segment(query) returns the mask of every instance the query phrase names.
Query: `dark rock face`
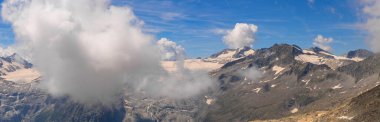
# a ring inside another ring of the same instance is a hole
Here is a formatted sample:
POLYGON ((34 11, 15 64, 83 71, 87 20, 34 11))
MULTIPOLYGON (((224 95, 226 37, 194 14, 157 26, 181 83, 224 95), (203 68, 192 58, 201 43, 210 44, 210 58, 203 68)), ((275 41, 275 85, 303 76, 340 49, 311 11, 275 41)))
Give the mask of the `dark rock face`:
POLYGON ((283 64, 289 64, 295 62, 294 57, 300 54, 302 54, 302 49, 295 45, 281 44, 276 44, 270 48, 257 49, 259 50, 255 51, 255 55, 248 56, 241 59, 226 63, 221 69, 229 67, 244 61, 254 59, 254 60, 252 63, 256 65, 258 67, 268 66, 270 63, 277 62, 283 64))
POLYGON ((374 55, 374 53, 370 51, 363 49, 357 49, 359 50, 349 51, 349 53, 348 51, 347 58, 354 58, 356 57, 361 58, 367 58, 373 55, 374 55))
POLYGON ((313 47, 309 49, 311 49, 311 50, 317 53, 318 53, 323 51, 328 52, 318 47, 313 47))

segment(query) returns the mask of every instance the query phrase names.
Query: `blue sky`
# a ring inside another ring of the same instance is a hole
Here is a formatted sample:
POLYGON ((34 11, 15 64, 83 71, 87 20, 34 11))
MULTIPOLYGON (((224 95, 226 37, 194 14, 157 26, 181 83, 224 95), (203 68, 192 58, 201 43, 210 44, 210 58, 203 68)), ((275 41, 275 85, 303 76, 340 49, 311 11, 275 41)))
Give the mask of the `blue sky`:
MULTIPOLYGON (((335 54, 342 54, 350 50, 361 48, 367 48, 365 43, 366 35, 365 31, 358 28, 358 25, 363 21, 360 16, 360 6, 353 0, 314 0, 314 3, 310 0, 206 0, 175 0, 171 1, 157 0, 114 0, 111 4, 119 6, 130 6, 133 10, 136 16, 145 22, 144 29, 146 32, 155 35, 156 39, 165 37, 177 43, 185 48, 186 52, 189 57, 204 57, 228 47, 222 41, 223 34, 217 34, 214 30, 221 29, 232 29, 236 23, 246 23, 258 25, 259 30, 256 35, 256 40, 253 46, 255 49, 269 47, 276 43, 282 43, 295 44, 305 48, 312 47, 313 40, 319 34, 324 36, 333 38, 334 42, 331 45, 335 54)), ((8 23, 1 22, 0 27, 0 43, 4 46, 12 44, 14 39, 13 38, 12 29, 8 23)))

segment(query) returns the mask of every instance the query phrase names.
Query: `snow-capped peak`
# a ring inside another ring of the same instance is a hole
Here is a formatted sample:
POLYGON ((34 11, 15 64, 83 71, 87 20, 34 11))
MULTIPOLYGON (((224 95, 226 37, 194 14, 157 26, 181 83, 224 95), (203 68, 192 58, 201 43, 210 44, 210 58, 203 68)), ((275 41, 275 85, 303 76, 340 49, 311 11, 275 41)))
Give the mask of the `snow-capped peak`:
POLYGON ((254 50, 252 48, 248 47, 241 47, 243 48, 231 49, 225 49, 222 51, 217 53, 210 56, 211 59, 224 58, 239 58, 254 54, 254 50))

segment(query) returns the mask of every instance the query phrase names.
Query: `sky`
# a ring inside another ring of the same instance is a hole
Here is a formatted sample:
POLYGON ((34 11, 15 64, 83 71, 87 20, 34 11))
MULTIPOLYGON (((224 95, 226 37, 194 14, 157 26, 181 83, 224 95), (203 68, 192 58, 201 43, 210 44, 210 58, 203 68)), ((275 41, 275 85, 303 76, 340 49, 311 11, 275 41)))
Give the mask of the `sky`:
MULTIPOLYGON (((329 45, 332 53, 340 55, 352 50, 362 48, 367 49, 366 42, 366 31, 360 28, 364 20, 360 14, 361 8, 355 0, 206 0, 175 0, 171 1, 161 0, 114 0, 110 3, 116 6, 127 6, 131 7, 134 13, 140 20, 144 21, 143 31, 152 35, 158 40, 161 38, 166 38, 182 46, 186 51, 186 55, 193 58, 198 57, 205 57, 229 47, 222 41, 224 35, 218 31, 223 30, 229 30, 233 29, 236 23, 245 23, 257 25, 258 30, 255 34, 255 40, 253 44, 253 49, 265 48, 269 47, 276 43, 280 43, 295 44, 303 48, 308 48, 313 46, 314 39, 319 35, 328 38, 334 39, 329 45)), ((0 44, 2 47, 14 44, 14 36, 13 31, 9 23, 2 21, 0 24, 0 44)))

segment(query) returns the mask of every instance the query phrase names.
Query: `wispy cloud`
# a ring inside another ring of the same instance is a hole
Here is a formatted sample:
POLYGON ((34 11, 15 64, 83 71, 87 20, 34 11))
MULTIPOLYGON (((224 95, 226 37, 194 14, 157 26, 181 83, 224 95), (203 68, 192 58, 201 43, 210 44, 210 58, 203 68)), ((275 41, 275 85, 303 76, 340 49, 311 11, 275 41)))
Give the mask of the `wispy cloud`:
POLYGON ((170 21, 171 20, 181 19, 185 17, 183 14, 172 12, 167 12, 160 15, 160 17, 161 19, 170 21))
POLYGON ((313 45, 318 47, 324 50, 328 51, 332 51, 332 49, 330 45, 329 44, 333 42, 334 39, 332 38, 325 37, 319 34, 319 36, 318 34, 314 40, 313 45))

